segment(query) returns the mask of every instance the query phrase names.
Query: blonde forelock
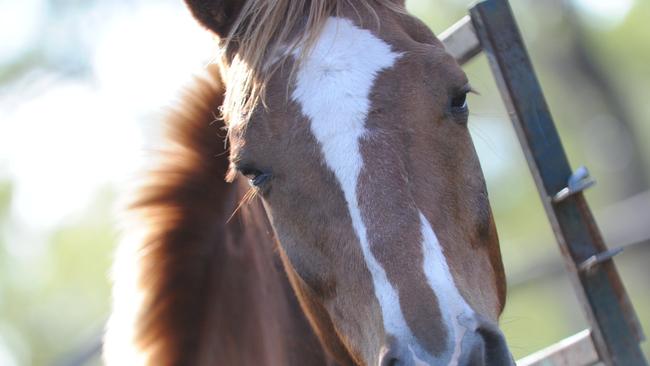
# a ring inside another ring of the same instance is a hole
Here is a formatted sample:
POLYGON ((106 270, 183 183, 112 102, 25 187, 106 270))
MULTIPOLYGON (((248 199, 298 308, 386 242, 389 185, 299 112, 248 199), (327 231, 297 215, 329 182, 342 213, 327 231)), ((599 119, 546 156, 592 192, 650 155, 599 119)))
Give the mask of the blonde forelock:
POLYGON ((381 6, 400 12, 405 12, 402 7, 391 0, 248 0, 235 21, 227 38, 222 40, 220 49, 221 57, 225 59, 224 77, 227 88, 221 114, 228 125, 245 125, 255 107, 263 101, 268 80, 281 64, 294 53, 298 55, 293 65, 294 70, 307 55, 316 41, 328 17, 338 15, 343 6, 354 9, 367 9, 380 24, 374 7, 381 6))

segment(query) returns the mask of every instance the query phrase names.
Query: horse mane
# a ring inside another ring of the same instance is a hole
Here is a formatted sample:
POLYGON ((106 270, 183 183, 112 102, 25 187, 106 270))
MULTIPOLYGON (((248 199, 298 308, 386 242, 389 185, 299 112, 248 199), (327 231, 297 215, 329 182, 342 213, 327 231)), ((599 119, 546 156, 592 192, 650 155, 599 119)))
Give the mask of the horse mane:
POLYGON ((342 9, 350 8, 359 14, 358 8, 362 8, 374 16, 378 26, 380 22, 374 6, 382 6, 398 12, 405 12, 403 6, 393 0, 247 0, 232 25, 228 35, 221 43, 221 52, 229 66, 226 76, 226 83, 229 87, 226 93, 222 112, 225 120, 230 124, 245 124, 254 108, 263 99, 266 85, 272 75, 285 60, 297 53, 296 61, 293 65, 294 70, 309 53, 316 41, 328 17, 341 14, 342 9))
POLYGON ((113 312, 107 326, 104 349, 104 359, 108 365, 251 365, 255 364, 272 365, 300 364, 291 357, 307 357, 314 365, 325 359, 322 349, 301 312, 274 250, 275 240, 263 209, 257 200, 244 206, 228 221, 249 187, 241 178, 230 184, 225 182, 224 177, 228 168, 228 156, 223 140, 223 122, 215 119, 215 109, 223 103, 224 88, 218 73, 212 69, 205 77, 198 78, 182 99, 181 107, 172 111, 166 120, 167 142, 155 167, 151 169, 132 200, 128 210, 128 223, 135 223, 127 231, 126 240, 119 247, 112 275, 114 279, 113 312), (297 356, 285 350, 294 347, 305 355, 297 356))

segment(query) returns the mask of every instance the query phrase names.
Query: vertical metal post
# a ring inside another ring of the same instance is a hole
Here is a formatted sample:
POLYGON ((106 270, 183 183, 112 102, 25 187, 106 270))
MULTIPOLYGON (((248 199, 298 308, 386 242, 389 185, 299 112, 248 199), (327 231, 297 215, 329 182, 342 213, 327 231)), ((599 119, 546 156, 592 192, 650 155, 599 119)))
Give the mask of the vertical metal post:
POLYGON ((582 192, 572 195, 560 202, 552 203, 552 197, 566 186, 572 172, 533 68, 507 0, 484 0, 471 8, 470 13, 477 35, 486 54, 523 149, 575 287, 591 326, 594 343, 602 361, 609 365, 625 366, 648 365, 638 345, 643 336, 642 331, 613 262, 609 260, 595 266, 589 271, 578 271, 578 265, 590 257, 607 249, 582 192))

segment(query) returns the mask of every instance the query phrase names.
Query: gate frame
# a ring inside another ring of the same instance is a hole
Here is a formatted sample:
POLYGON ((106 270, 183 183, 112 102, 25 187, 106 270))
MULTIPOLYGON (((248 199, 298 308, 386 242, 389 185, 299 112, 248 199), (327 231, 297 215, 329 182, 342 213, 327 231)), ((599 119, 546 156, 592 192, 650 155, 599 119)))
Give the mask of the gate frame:
POLYGON ((469 14, 439 36, 445 46, 461 65, 483 52, 486 56, 529 166, 564 260, 570 278, 591 328, 540 353, 528 357, 519 364, 586 365, 602 362, 609 366, 648 366, 639 345, 644 339, 643 331, 612 259, 617 252, 607 248, 582 191, 594 183, 588 179, 588 171, 583 167, 572 173, 563 147, 509 4, 507 0, 485 0, 472 5, 469 14))

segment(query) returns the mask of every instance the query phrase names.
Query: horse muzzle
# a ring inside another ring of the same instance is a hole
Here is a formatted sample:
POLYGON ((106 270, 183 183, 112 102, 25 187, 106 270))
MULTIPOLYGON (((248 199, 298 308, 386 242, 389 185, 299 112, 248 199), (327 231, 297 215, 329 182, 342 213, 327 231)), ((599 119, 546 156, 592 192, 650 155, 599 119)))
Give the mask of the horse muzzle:
POLYGON ((460 353, 452 352, 448 360, 429 363, 419 358, 408 344, 404 344, 392 337, 383 348, 384 350, 379 359, 378 366, 516 366, 505 340, 505 337, 496 325, 479 317, 472 320, 474 324, 473 330, 466 332, 462 338, 460 353))

